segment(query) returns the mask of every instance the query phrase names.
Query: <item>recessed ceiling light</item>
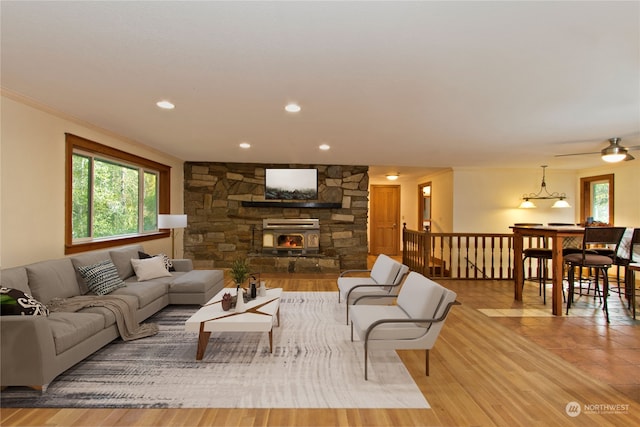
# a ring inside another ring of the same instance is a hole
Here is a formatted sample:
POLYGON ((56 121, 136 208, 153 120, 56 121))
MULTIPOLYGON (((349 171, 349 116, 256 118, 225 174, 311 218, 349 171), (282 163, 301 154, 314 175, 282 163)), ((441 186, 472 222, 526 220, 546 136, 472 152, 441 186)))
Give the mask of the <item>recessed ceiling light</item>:
POLYGON ((165 100, 163 100, 156 103, 156 104, 159 108, 166 109, 174 109, 175 107, 175 105, 169 101, 165 100))
POLYGON ((285 106, 285 110, 288 112, 292 113, 296 113, 300 111, 301 111, 301 108, 298 104, 294 103, 290 103, 285 106))
POLYGON ((326 151, 330 149, 330 146, 327 144, 321 144, 319 147, 320 150, 326 151))
POLYGON ((251 144, 247 142, 241 142, 239 145, 241 148, 246 149, 250 148, 251 146, 251 144))

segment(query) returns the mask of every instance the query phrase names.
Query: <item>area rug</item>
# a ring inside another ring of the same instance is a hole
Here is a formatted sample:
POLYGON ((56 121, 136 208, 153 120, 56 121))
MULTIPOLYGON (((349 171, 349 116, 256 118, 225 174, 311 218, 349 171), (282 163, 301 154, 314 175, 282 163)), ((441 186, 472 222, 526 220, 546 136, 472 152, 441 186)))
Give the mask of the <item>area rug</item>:
POLYGON ((203 359, 196 362, 197 334, 184 331, 184 322, 197 310, 197 306, 169 306, 147 321, 159 323, 160 332, 155 336, 128 342, 116 340, 56 378, 43 395, 30 389, 10 387, 1 393, 1 407, 143 408, 430 408, 427 402, 394 350, 377 350, 369 355, 369 381, 363 379, 363 343, 350 341, 350 327, 345 324, 345 305, 337 303, 337 294, 333 292, 285 292, 282 297, 280 311, 281 324, 273 329, 273 353, 269 352, 268 333, 213 333, 203 359))

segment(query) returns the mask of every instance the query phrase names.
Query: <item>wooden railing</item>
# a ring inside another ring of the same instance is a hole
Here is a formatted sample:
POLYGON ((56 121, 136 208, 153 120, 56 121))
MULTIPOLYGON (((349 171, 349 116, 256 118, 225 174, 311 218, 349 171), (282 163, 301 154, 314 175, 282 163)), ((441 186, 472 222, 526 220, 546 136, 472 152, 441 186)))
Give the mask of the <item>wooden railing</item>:
MULTIPOLYGON (((513 237, 512 233, 502 234, 466 233, 433 233, 410 230, 405 227, 403 229, 403 261, 411 270, 419 272, 428 277, 473 280, 513 280, 513 237)), ((540 242, 534 240, 524 243, 528 247, 534 246, 538 247, 540 242)), ((533 270, 531 264, 528 270, 533 270)))

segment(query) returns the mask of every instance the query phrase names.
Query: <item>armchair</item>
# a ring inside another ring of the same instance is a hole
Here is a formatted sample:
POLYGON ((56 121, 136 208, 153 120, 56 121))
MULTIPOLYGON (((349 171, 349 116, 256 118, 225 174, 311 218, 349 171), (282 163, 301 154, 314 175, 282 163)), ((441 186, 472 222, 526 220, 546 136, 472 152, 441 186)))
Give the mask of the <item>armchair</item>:
MULTIPOLYGON (((386 297, 400 284, 409 270, 407 266, 383 254, 379 254, 371 270, 347 270, 342 272, 337 280, 338 294, 338 300, 339 304, 343 295, 346 302, 346 319, 348 325, 349 323, 349 305, 353 304, 363 296, 378 297, 386 297), (354 278, 355 273, 370 273, 367 277, 360 276, 354 278)), ((368 298, 366 303, 371 304, 378 303, 375 298, 368 298)))
POLYGON ((396 304, 383 306, 359 305, 351 305, 349 309, 351 313, 351 340, 354 341, 354 331, 364 343, 364 377, 368 380, 368 350, 373 349, 426 349, 425 371, 429 376, 429 351, 434 345, 452 306, 460 304, 456 299, 456 293, 447 289, 416 272, 410 272, 397 296, 396 304))

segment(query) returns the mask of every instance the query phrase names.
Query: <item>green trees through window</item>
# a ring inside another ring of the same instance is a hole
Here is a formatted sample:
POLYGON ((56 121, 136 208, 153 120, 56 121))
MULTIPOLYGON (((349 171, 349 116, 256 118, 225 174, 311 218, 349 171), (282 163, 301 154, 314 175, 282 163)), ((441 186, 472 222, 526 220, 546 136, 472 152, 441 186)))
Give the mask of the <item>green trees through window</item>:
POLYGON ((74 252, 67 250, 71 247, 96 241, 115 240, 158 233, 157 218, 159 211, 168 212, 168 204, 170 170, 168 166, 162 165, 67 133, 67 232, 66 241, 67 253, 74 252))
POLYGON ((158 173, 100 158, 96 156, 76 152, 73 156, 73 211, 72 226, 74 239, 101 238, 153 231, 157 230, 158 173))

